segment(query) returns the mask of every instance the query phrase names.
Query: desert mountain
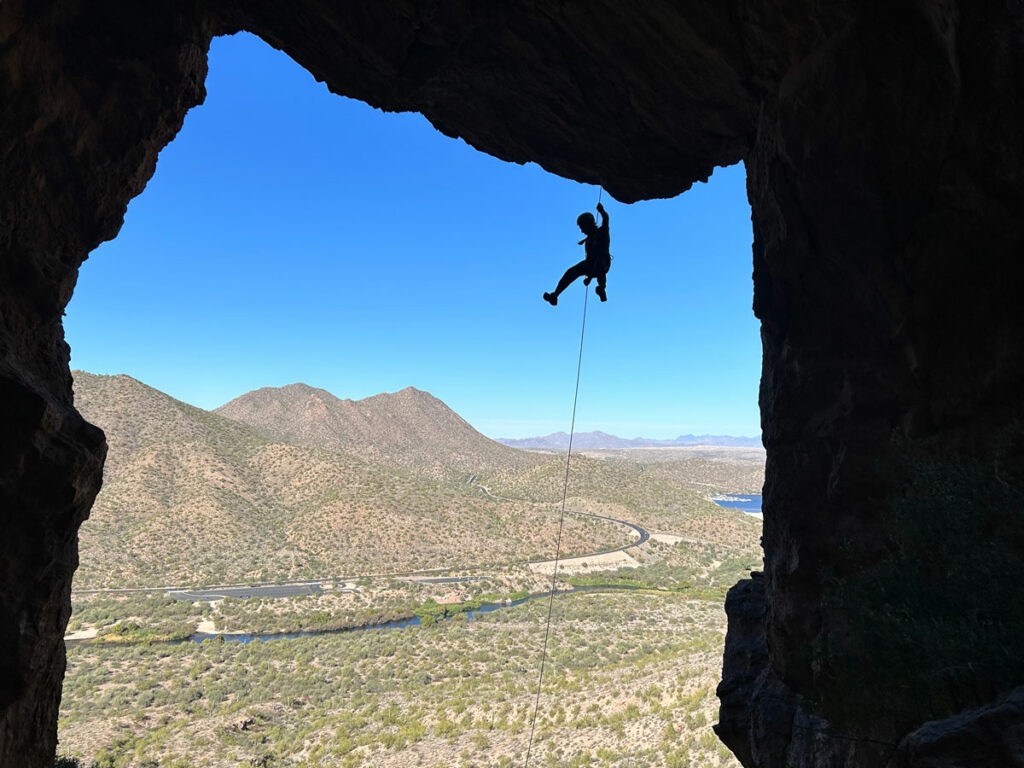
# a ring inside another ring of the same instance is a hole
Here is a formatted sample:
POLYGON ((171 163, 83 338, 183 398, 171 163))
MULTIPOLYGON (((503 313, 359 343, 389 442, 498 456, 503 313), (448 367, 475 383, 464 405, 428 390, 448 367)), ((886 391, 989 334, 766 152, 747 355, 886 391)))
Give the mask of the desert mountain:
MULTIPOLYGON (((497 462, 523 455, 529 467, 549 461, 549 457, 525 454, 484 439, 434 397, 411 390, 349 405, 323 392, 299 385, 281 390, 264 390, 239 399, 252 405, 251 416, 265 406, 269 423, 283 430, 289 413, 294 413, 298 425, 280 440, 247 424, 185 404, 128 376, 100 376, 78 371, 73 373, 77 406, 86 418, 104 429, 109 446, 102 491, 80 534, 81 563, 75 587, 203 584, 366 573, 525 559, 549 551, 557 528, 557 513, 550 503, 492 499, 466 482, 476 460, 497 462), (448 480, 456 465, 465 467, 464 476, 448 480), (358 442, 375 435, 383 447, 358 442), (426 477, 423 467, 436 471, 437 477, 426 477), (403 457, 405 467, 387 457, 403 457)), ((569 547, 589 552, 627 538, 618 528, 569 521, 569 547)))
MULTIPOLYGON (((581 450, 618 450, 632 448, 706 446, 761 447, 761 439, 757 437, 744 437, 716 435, 681 435, 673 439, 652 439, 640 437, 631 439, 622 438, 599 431, 575 434, 573 438, 573 448, 581 450)), ((518 439, 496 438, 497 442, 507 446, 524 449, 565 451, 568 447, 569 435, 564 432, 558 432, 543 436, 518 439)))
POLYGON ((384 462, 442 477, 468 477, 472 474, 525 468, 537 464, 536 458, 493 441, 478 432, 440 400, 426 392, 410 387, 395 393, 384 393, 356 401, 339 398, 324 390, 301 384, 294 384, 283 387, 259 389, 245 394, 216 409, 215 413, 250 426, 265 438, 278 442, 351 454, 372 462, 384 462))

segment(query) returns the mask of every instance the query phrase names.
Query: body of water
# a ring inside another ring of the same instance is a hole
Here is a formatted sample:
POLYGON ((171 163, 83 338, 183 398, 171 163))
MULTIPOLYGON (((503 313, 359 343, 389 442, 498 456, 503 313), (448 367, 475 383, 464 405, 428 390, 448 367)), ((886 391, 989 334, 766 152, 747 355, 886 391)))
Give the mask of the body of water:
MULTIPOLYGON (((206 640, 221 638, 227 642, 235 642, 246 644, 255 641, 263 641, 281 639, 291 639, 323 635, 376 630, 398 629, 413 626, 420 626, 422 617, 413 617, 375 624, 338 629, 316 630, 292 633, 230 634, 194 634, 182 642, 189 642, 200 643, 206 640)), ((474 610, 466 613, 467 619, 472 620, 476 614, 483 614, 504 608, 522 604, 536 597, 532 596, 505 604, 485 604, 474 610)), ((449 616, 442 620, 450 620, 454 616, 449 616)))
MULTIPOLYGON (((184 640, 178 641, 174 644, 190 642, 196 643, 221 638, 226 642, 235 642, 245 644, 255 641, 265 641, 281 639, 288 639, 354 632, 395 629, 421 625, 420 616, 414 617, 375 624, 339 629, 315 630, 292 633, 216 634, 195 634, 184 640)), ((532 594, 525 598, 505 603, 489 603, 466 613, 467 620, 473 620, 474 616, 524 604, 532 600, 549 598, 550 592, 532 594)), ((568 595, 595 591, 633 591, 645 589, 644 587, 625 585, 604 585, 602 586, 577 586, 570 590, 556 592, 554 596, 568 595)), ((457 613, 441 620, 451 620, 457 613)))
POLYGON ((717 504, 722 507, 738 509, 748 513, 755 514, 761 513, 762 497, 760 494, 729 494, 711 499, 717 504))

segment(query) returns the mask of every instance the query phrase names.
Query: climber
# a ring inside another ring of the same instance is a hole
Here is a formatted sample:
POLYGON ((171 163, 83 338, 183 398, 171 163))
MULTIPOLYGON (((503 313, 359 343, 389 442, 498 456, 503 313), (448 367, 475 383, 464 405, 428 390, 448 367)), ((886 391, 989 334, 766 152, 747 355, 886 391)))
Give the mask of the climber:
POLYGON ((584 245, 586 258, 582 261, 572 266, 565 272, 553 293, 544 293, 543 298, 553 306, 557 305, 557 298, 575 279, 585 275, 584 284, 589 285, 592 278, 597 278, 596 293, 602 302, 608 300, 605 289, 606 277, 612 258, 609 252, 610 243, 607 212, 599 201, 596 208, 602 219, 601 226, 597 225, 594 216, 588 212, 582 213, 577 219, 577 224, 586 237, 578 243, 584 245))

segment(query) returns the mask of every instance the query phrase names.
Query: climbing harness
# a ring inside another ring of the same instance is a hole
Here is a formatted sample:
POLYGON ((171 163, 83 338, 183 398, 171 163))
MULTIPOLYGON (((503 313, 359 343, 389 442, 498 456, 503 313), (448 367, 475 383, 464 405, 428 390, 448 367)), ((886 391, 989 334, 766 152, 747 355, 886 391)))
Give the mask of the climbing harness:
POLYGON ((535 729, 538 714, 551 624, 553 603, 556 589, 561 540, 563 531, 572 444, 573 440, 586 324, 588 289, 584 284, 584 301, 574 397, 568 447, 566 457, 563 491, 551 585, 549 596, 540 667, 534 709, 531 721, 528 747, 523 768, 528 768, 534 739, 535 729))

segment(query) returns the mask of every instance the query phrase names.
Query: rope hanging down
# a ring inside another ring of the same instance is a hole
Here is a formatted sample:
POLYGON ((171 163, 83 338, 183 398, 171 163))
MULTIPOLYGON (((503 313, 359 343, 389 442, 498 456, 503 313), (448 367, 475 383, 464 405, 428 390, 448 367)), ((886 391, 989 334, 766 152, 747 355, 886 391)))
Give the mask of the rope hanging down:
POLYGON ((528 768, 531 754, 539 706, 551 625, 552 611, 556 588, 561 540, 563 531, 570 465, 571 451, 573 439, 586 324, 588 289, 584 285, 584 302, 577 369, 569 442, 566 458, 563 492, 551 586, 549 597, 541 660, 534 710, 532 717, 527 751, 523 768, 528 768))

